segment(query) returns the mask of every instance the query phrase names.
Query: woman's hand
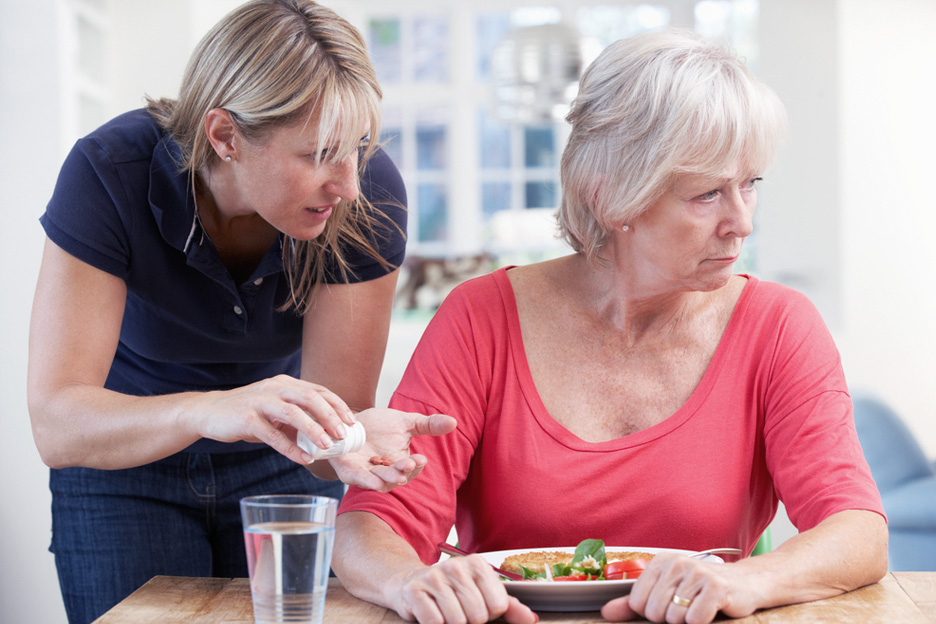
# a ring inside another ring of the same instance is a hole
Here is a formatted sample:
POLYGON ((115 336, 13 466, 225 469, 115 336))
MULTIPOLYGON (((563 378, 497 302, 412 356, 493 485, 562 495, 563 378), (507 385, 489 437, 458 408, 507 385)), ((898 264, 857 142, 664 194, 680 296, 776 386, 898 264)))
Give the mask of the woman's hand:
POLYGON ((392 607, 406 621, 415 620, 422 624, 441 624, 451 622, 483 623, 502 617, 511 624, 535 624, 539 617, 516 598, 508 595, 497 575, 487 562, 477 554, 466 557, 453 557, 433 566, 417 569, 410 573, 396 592, 392 607))
POLYGON ((455 430, 457 421, 450 416, 438 414, 428 416, 385 408, 373 408, 357 413, 357 419, 364 425, 367 441, 359 451, 329 460, 339 478, 345 483, 368 489, 386 492, 417 477, 427 462, 423 455, 409 453, 410 441, 416 435, 445 435, 455 430), (369 459, 374 456, 387 458, 395 463, 389 466, 372 464, 369 459))
POLYGON ((307 465, 313 458, 296 444, 297 431, 301 431, 315 444, 324 449, 328 447, 329 438, 344 438, 346 426, 354 423, 354 416, 343 400, 325 387, 285 375, 275 377, 230 390, 204 393, 198 397, 199 405, 195 407, 196 430, 200 436, 223 442, 245 441, 265 443, 298 464, 307 465))
POLYGON ((642 616, 651 621, 673 624, 706 624, 714 620, 719 611, 730 617, 742 617, 752 614, 761 602, 754 575, 742 573, 734 564, 721 564, 701 561, 673 553, 662 553, 655 556, 636 582, 629 595, 609 601, 601 610, 603 617, 610 621, 626 621, 642 616))
POLYGON ((831 515, 814 527, 794 536, 769 553, 726 564, 708 563, 669 553, 656 555, 638 579, 629 595, 607 602, 601 613, 608 621, 625 621, 641 615, 654 622, 706 624, 712 621, 719 611, 730 617, 744 617, 759 609, 823 599, 879 581, 887 572, 887 528, 884 518, 872 510, 844 510, 831 515), (675 595, 691 604, 681 605, 674 601, 675 595))

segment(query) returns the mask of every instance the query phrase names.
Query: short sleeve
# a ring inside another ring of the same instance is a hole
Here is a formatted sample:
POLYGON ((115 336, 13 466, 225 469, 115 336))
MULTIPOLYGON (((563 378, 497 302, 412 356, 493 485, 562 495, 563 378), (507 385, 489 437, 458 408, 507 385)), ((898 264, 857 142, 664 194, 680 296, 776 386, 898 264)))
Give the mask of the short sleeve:
POLYGON ((381 493, 350 487, 339 512, 366 511, 377 515, 414 548, 422 561, 428 565, 439 559, 438 543, 445 540, 456 520, 459 491, 468 475, 481 434, 484 417, 484 383, 479 375, 478 358, 471 328, 474 317, 468 317, 469 302, 464 300, 464 283, 450 294, 430 322, 390 403, 391 408, 422 414, 445 413, 458 419, 458 429, 444 436, 420 436, 413 440, 410 451, 426 455, 428 463, 417 479, 388 493, 381 493))
POLYGON ((126 203, 116 167, 106 153, 93 139, 82 139, 73 147, 62 166, 52 197, 39 220, 50 240, 70 254, 91 265, 124 279, 129 271, 130 254, 129 241, 130 215, 121 211, 120 206, 126 203))
POLYGON ((832 514, 848 509, 863 509, 883 514, 880 497, 866 461, 854 426, 852 402, 848 393, 838 351, 816 308, 803 296, 797 292, 782 316, 776 319, 777 348, 770 354, 772 383, 766 397, 767 406, 764 432, 767 452, 767 462, 777 493, 794 525, 801 531, 810 529, 832 514))

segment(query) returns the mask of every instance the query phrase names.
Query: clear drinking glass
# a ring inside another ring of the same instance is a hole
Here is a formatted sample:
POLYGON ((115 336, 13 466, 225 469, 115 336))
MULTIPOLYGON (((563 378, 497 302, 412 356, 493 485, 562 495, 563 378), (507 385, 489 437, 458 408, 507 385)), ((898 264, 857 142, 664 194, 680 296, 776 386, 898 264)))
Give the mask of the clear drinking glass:
POLYGON ((322 620, 333 546, 337 499, 310 495, 265 495, 243 498, 240 503, 249 571, 255 622, 261 624, 285 622, 319 624, 322 620))

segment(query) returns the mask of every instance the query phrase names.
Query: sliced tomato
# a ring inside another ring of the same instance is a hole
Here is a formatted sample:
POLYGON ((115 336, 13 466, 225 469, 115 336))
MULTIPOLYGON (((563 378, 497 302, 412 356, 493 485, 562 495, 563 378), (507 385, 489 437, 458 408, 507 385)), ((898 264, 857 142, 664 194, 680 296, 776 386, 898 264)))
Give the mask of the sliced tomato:
POLYGON ((650 559, 630 559, 626 560, 614 561, 607 564, 604 569, 604 575, 607 580, 637 579, 649 563, 650 559))
POLYGON ((581 581, 594 580, 599 578, 599 575, 577 574, 578 575, 558 576, 553 578, 554 581, 581 581))

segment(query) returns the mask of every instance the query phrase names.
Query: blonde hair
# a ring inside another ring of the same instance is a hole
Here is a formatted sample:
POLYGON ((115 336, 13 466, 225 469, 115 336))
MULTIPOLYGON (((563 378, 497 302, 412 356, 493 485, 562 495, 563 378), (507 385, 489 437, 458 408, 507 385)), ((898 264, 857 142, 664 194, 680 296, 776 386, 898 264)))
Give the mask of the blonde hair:
MULTIPOLYGON (((326 146, 329 160, 341 161, 353 155, 368 125, 372 136, 379 135, 381 91, 362 36, 350 23, 312 0, 253 0, 230 12, 204 36, 194 51, 185 71, 178 100, 147 98, 147 109, 181 148, 180 168, 190 173, 194 194, 196 174, 216 164, 217 157, 204 130, 205 114, 218 107, 227 111, 245 140, 261 144, 274 128, 316 121, 320 154, 326 146)), ((326 257, 330 254, 343 282, 348 280, 350 269, 341 248, 349 244, 365 251, 389 269, 390 265, 375 249, 375 209, 361 196, 353 202, 341 202, 334 210, 322 235, 311 241, 288 239, 284 245, 284 267, 292 293, 283 308, 294 307, 303 313, 311 307, 315 288, 327 278, 326 257)), ((360 158, 361 169, 376 149, 377 141, 369 141, 360 158)))
POLYGON ((595 259, 606 241, 608 232, 641 214, 673 184, 675 176, 687 173, 716 175, 727 165, 739 160, 760 173, 772 159, 785 128, 785 110, 772 90, 754 78, 745 65, 725 48, 689 31, 670 30, 634 36, 609 45, 586 70, 567 120, 573 125, 561 162, 562 199, 559 214, 559 233, 575 250, 595 259))

